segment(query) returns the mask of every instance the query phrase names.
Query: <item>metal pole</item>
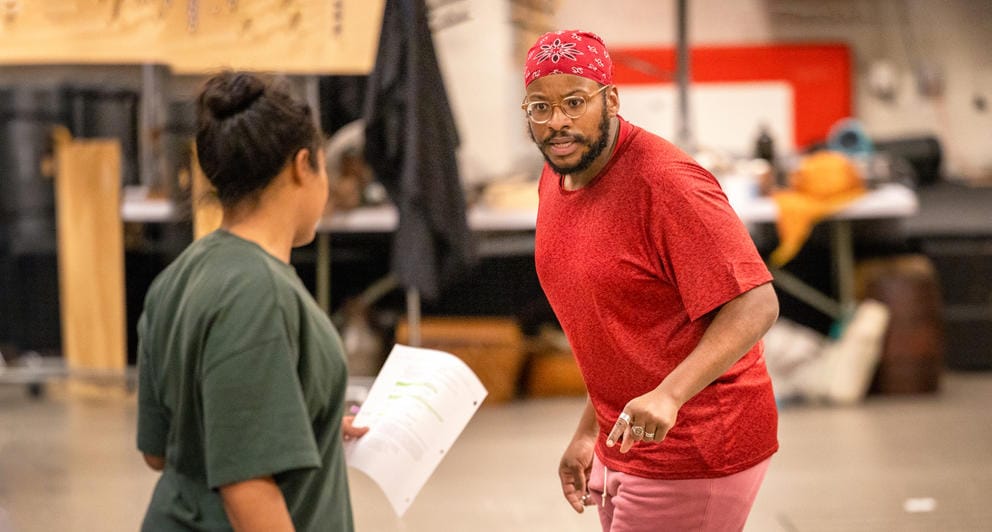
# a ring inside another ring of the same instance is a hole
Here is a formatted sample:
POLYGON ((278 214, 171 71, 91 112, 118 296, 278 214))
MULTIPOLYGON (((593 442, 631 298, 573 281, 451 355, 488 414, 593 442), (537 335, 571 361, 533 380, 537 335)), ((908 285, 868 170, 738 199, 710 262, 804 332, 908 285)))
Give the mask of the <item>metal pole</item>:
POLYGON ((326 313, 330 314, 331 302, 330 284, 331 278, 330 249, 330 234, 326 232, 318 232, 316 239, 317 250, 316 279, 315 287, 318 306, 326 313))
POLYGON ((304 77, 304 88, 306 101, 310 107, 313 114, 313 118, 318 128, 321 128, 320 119, 321 108, 320 104, 319 81, 319 76, 312 75, 304 77))
MULTIPOLYGON (((318 232, 316 239, 317 256, 316 267, 316 280, 315 287, 317 304, 324 312, 329 314, 331 309, 331 257, 330 236, 329 232, 318 232)), ((307 76, 303 79, 305 96, 319 131, 321 127, 320 112, 319 76, 307 76)))
POLYGON ((678 98, 677 137, 676 142, 684 150, 690 152, 694 150, 694 144, 691 131, 689 106, 690 62, 687 25, 688 13, 688 0, 678 0, 676 17, 677 21, 677 74, 678 98))
MULTIPOLYGON (((165 127, 165 88, 167 69, 162 65, 146 63, 141 66, 141 85, 139 105, 139 131, 138 145, 140 166, 139 175, 140 184, 153 188, 162 187, 164 183, 162 133, 165 127)), ((168 191, 171 195, 173 183, 169 182, 168 191)))

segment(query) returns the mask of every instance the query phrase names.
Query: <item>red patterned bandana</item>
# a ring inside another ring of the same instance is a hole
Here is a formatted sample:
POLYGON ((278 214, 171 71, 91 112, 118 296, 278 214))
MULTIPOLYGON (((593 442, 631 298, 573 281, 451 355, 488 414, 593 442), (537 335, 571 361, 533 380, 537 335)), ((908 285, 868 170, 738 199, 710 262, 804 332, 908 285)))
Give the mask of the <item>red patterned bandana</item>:
POLYGON ((600 37, 590 32, 575 30, 562 30, 547 33, 540 37, 529 51, 526 60, 524 74, 525 87, 542 76, 557 74, 570 74, 585 77, 604 85, 612 84, 613 65, 605 45, 600 37))

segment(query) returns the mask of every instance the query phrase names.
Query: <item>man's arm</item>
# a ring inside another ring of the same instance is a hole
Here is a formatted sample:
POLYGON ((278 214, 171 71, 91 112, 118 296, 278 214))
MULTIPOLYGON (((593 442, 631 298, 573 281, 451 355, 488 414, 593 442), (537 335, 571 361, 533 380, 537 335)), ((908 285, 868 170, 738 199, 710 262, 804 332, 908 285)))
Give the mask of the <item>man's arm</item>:
POLYGON ((661 441, 675 422, 679 408, 686 402, 724 373, 761 339, 778 317, 778 300, 771 283, 766 283, 748 291, 729 301, 720 308, 695 349, 652 391, 630 401, 623 411, 632 418, 631 424, 619 419, 608 438, 607 445, 612 446, 623 436, 620 452, 626 452, 635 441, 661 441), (632 435, 631 426, 644 427, 644 436, 632 435))
POLYGON ((288 511, 282 492, 271 477, 261 477, 231 484, 220 487, 220 493, 228 518, 236 532, 275 532, 294 531, 294 526, 288 511))
POLYGON ((719 310, 697 346, 684 361, 674 369, 658 388, 661 393, 671 396, 680 406, 724 373, 761 339, 778 317, 778 300, 770 282, 766 283, 740 295, 722 306, 719 310))
POLYGON ((596 415, 591 401, 588 397, 578 425, 573 437, 561 459, 559 467, 559 475, 564 497, 577 513, 582 513, 585 505, 593 504, 588 497, 588 484, 591 468, 596 438, 599 432, 596 415))

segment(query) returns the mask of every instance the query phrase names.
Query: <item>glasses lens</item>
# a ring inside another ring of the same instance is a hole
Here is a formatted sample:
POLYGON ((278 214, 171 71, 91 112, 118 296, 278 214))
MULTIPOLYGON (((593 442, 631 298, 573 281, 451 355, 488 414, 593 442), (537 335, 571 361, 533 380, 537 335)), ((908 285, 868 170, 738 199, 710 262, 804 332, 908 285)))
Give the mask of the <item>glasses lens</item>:
POLYGON ((561 106, 564 113, 571 119, 577 119, 584 114, 586 102, 584 98, 580 96, 573 96, 563 99, 561 106))
POLYGON ((528 105, 527 112, 529 117, 536 123, 543 123, 548 121, 551 118, 553 106, 545 102, 532 102, 528 105))
MULTIPOLYGON (((586 109, 586 97, 576 95, 564 98, 559 104, 552 104, 545 102, 538 101, 532 102, 527 105, 527 114, 533 122, 540 124, 550 121, 553 115, 553 110, 555 106, 560 107, 563 113, 570 119, 576 119, 582 116, 586 109)), ((595 95, 603 89, 601 87, 600 91, 596 91, 595 95)))

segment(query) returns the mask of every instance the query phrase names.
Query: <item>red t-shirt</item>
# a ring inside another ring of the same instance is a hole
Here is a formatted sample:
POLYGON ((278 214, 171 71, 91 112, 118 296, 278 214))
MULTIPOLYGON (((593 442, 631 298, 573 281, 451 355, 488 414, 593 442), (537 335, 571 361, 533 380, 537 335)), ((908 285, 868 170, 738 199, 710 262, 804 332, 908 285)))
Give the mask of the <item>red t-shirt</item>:
POLYGON ((597 177, 581 190, 565 191, 560 177, 545 165, 539 185, 540 202, 536 228, 535 260, 540 282, 568 338, 595 408, 601 432, 595 450, 609 468, 648 478, 671 479, 719 477, 739 472, 763 461, 777 450, 777 411, 760 341, 724 374, 690 400, 679 411, 677 422, 661 444, 636 444, 626 455, 605 446, 605 439, 626 402, 655 388, 697 345, 718 307, 752 288, 772 280, 744 225, 733 211, 715 178, 671 143, 620 119, 620 135, 610 161, 597 177))

